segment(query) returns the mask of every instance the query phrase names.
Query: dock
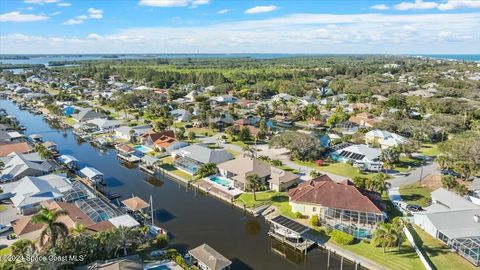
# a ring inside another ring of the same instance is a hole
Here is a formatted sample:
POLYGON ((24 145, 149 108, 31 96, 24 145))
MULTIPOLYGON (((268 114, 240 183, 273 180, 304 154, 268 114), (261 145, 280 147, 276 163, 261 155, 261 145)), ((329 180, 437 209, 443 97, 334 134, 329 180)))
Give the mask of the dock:
POLYGON ((131 163, 135 163, 140 162, 141 158, 138 157, 133 155, 124 155, 120 153, 119 154, 118 152, 117 157, 127 162, 131 163))

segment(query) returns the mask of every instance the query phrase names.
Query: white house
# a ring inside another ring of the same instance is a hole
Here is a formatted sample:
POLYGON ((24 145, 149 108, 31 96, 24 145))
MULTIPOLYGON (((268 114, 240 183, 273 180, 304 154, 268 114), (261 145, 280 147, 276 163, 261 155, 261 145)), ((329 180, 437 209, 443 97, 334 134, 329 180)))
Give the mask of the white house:
POLYGON ((100 131, 105 132, 110 131, 120 126, 120 121, 116 120, 111 120, 104 118, 94 118, 96 119, 89 120, 86 122, 88 125, 92 125, 96 127, 100 131))
POLYGON ((383 163, 379 159, 381 154, 381 150, 376 148, 369 147, 368 145, 350 145, 346 144, 345 147, 341 147, 331 154, 332 159, 337 161, 346 162, 351 161, 355 167, 368 171, 380 171, 383 167, 383 163))
POLYGON ((174 121, 179 122, 187 122, 191 120, 192 116, 190 112, 184 109, 175 109, 170 112, 171 116, 173 117, 174 121))
POLYGON ((140 136, 145 133, 146 133, 151 130, 151 126, 137 126, 133 127, 125 126, 121 126, 115 129, 115 136, 120 139, 128 140, 129 141, 133 138, 139 137, 140 136))
POLYGON ((383 149, 397 146, 403 144, 407 142, 407 139, 404 137, 395 133, 388 132, 383 130, 376 129, 370 131, 365 134, 365 140, 367 144, 372 145, 378 145, 383 149))

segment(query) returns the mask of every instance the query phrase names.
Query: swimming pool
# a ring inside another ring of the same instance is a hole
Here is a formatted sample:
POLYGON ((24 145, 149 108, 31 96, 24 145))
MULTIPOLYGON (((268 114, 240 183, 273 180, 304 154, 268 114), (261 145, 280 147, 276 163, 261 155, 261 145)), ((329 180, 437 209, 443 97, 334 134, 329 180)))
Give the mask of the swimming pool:
POLYGON ((153 151, 154 150, 150 148, 142 145, 135 145, 133 148, 143 153, 148 153, 153 151))
POLYGON ((230 187, 230 181, 223 177, 219 176, 213 176, 209 178, 210 180, 211 181, 216 183, 225 187, 230 187))

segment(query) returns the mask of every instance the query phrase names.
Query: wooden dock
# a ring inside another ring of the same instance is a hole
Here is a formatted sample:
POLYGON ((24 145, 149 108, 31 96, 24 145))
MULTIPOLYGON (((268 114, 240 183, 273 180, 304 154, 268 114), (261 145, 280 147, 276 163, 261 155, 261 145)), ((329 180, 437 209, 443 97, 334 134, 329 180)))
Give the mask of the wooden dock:
POLYGON ((268 231, 268 235, 278 241, 289 246, 302 253, 306 254, 310 248, 317 244, 313 241, 307 239, 302 242, 298 242, 292 241, 291 240, 272 231, 268 231))
POLYGON ((140 162, 141 158, 140 158, 136 156, 131 155, 127 156, 119 153, 118 152, 117 157, 127 162, 132 163, 140 162))

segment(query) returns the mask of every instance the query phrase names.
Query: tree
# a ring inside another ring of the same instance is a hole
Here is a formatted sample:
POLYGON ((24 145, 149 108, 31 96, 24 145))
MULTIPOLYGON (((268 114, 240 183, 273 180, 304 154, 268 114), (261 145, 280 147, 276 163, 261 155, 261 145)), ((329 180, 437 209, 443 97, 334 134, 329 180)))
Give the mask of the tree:
POLYGON ((341 106, 338 106, 335 110, 326 121, 326 124, 331 127, 335 127, 339 124, 346 121, 349 117, 347 113, 346 114, 341 106))
POLYGON ((258 175, 254 173, 255 174, 249 174, 246 178, 249 189, 253 192, 254 199, 256 202, 256 192, 262 185, 262 183, 259 176, 258 175))
POLYGON ((189 131, 188 134, 188 139, 191 141, 195 140, 196 136, 195 132, 191 131, 189 131))
POLYGON ((238 134, 238 137, 240 141, 246 141, 250 140, 251 133, 250 135, 250 129, 248 127, 244 126, 240 129, 240 130, 238 134))
POLYGON ((396 148, 386 148, 388 149, 383 149, 380 156, 380 160, 384 163, 385 168, 390 169, 396 164, 399 162, 400 154, 399 150, 396 148))
POLYGON ((309 174, 309 175, 312 179, 318 177, 322 175, 322 173, 316 170, 311 170, 309 174))
POLYGON ((374 232, 372 240, 372 244, 376 246, 381 246, 383 249, 384 254, 386 250, 386 247, 392 247, 396 245, 399 238, 398 233, 395 227, 392 224, 383 222, 378 224, 376 229, 374 232))
POLYGON ((452 176, 450 175, 443 175, 441 179, 442 186, 448 190, 450 190, 456 187, 458 184, 457 180, 452 176))
POLYGON ((79 236, 85 232, 86 230, 86 226, 84 224, 80 223, 76 223, 74 227, 70 229, 70 231, 73 235, 78 236, 79 236))
POLYGON ((199 168, 195 174, 196 175, 198 179, 217 173, 217 167, 215 163, 207 163, 205 164, 204 164, 199 168))
POLYGON ((41 233, 40 238, 40 245, 44 245, 46 237, 49 239, 51 247, 55 248, 57 244, 57 240, 61 238, 65 238, 68 234, 68 230, 67 226, 63 223, 58 221, 59 218, 68 214, 68 212, 63 210, 59 210, 53 211, 46 208, 41 208, 37 214, 32 217, 32 223, 39 224, 43 224, 44 228, 41 233))
POLYGON ((35 249, 35 244, 31 240, 25 239, 20 239, 13 243, 11 246, 12 253, 20 256, 24 256, 29 252, 28 249, 35 249))
POLYGON ((369 190, 377 192, 381 194, 386 190, 386 183, 387 175, 382 173, 376 173, 378 174, 374 174, 370 179, 368 188, 369 190))
POLYGON ((113 230, 113 238, 115 239, 117 250, 122 249, 123 251, 123 255, 125 256, 129 255, 127 251, 129 247, 135 244, 141 243, 141 237, 139 231, 131 227, 121 226, 118 228, 113 230))
POLYGON ((308 134, 301 133, 293 131, 287 131, 275 136, 271 139, 269 143, 270 147, 278 148, 283 147, 289 150, 291 159, 297 159, 301 161, 311 161, 315 160, 319 158, 324 149, 321 145, 319 139, 308 134))

